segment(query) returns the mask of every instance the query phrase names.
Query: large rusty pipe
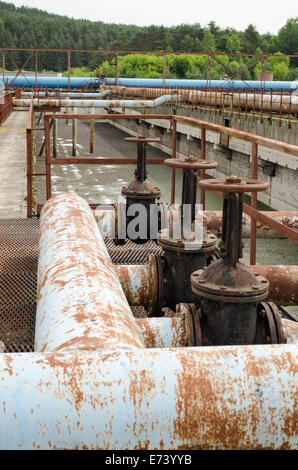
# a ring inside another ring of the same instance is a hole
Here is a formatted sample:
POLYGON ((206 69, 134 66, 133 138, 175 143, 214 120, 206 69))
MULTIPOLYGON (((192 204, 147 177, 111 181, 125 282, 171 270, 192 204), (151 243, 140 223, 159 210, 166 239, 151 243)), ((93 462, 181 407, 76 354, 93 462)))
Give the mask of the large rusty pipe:
POLYGON ((58 449, 96 449, 107 450, 164 449, 168 450, 189 449, 298 449, 297 424, 297 345, 267 345, 263 346, 236 346, 166 349, 146 349, 141 352, 134 350, 107 350, 87 352, 77 351, 56 353, 0 354, 1 399, 0 416, 0 448, 5 450, 58 449))
MULTIPOLYGON (((99 209, 94 210, 94 215, 100 228, 105 236, 112 238, 115 236, 115 231, 116 217, 114 208, 108 209, 110 210, 97 208, 99 209)), ((274 220, 288 227, 298 231, 298 211, 261 211, 262 214, 269 216, 274 220)), ((204 211, 204 214, 206 222, 206 228, 218 236, 220 233, 222 222, 222 211, 204 211)), ((261 222, 257 221, 257 238, 281 238, 284 237, 261 222)), ((243 213, 242 226, 242 230, 243 238, 250 238, 251 222, 251 218, 247 215, 243 213)))
POLYGON ((140 335, 133 316, 91 210, 86 202, 76 194, 60 194, 47 201, 42 210, 40 221, 38 276, 35 345, 35 351, 63 351, 71 349, 96 350, 103 348, 143 348, 144 344, 140 335))
MULTIPOLYGON (((33 99, 33 105, 41 108, 45 107, 47 108, 51 107, 74 108, 136 108, 152 108, 161 105, 165 103, 171 102, 173 96, 169 95, 164 95, 154 100, 82 100, 76 99, 77 100, 66 99, 33 99)), ((13 98, 13 106, 20 107, 29 107, 31 100, 29 99, 17 99, 13 98)))
MULTIPOLYGON (((74 93, 62 92, 59 94, 59 98, 94 98, 102 98, 108 95, 111 92, 108 90, 105 91, 97 93, 82 93, 78 92, 74 93)), ((56 92, 42 92, 38 91, 38 97, 56 97, 56 92)), ((22 97, 31 96, 36 96, 36 92, 28 92, 22 91, 21 95, 22 97)))
MULTIPOLYGON (((261 110, 265 112, 289 113, 296 114, 298 110, 298 98, 295 94, 289 95, 285 95, 275 94, 241 93, 218 90, 214 91, 199 90, 195 91, 182 91, 181 90, 166 90, 170 94, 175 94, 177 101, 185 104, 206 105, 221 107, 223 99, 225 107, 233 107, 245 110, 261 110)), ((152 92, 150 88, 122 87, 114 87, 110 90, 111 95, 119 97, 124 95, 130 97, 139 97, 152 98, 152 92)), ((161 96, 165 91, 161 89, 153 91, 161 96)))

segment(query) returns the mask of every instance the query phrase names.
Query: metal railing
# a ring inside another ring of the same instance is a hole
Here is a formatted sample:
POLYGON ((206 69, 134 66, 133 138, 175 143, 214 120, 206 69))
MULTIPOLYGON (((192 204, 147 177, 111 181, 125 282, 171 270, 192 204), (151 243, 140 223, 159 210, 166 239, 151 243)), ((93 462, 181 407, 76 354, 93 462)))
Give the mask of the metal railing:
MULTIPOLYGON (((99 157, 87 158, 80 157, 76 158, 69 157, 65 158, 55 157, 51 154, 50 135, 51 120, 56 119, 101 120, 105 119, 114 120, 170 120, 172 131, 172 158, 177 158, 177 123, 183 123, 200 129, 200 159, 206 159, 206 131, 211 131, 219 133, 223 136, 231 136, 251 143, 251 177, 255 180, 258 176, 258 147, 262 146, 298 157, 298 146, 260 136, 189 117, 175 115, 145 114, 134 115, 126 114, 44 114, 44 128, 34 128, 34 108, 32 102, 30 106, 27 129, 27 162, 28 166, 27 173, 27 214, 30 218, 33 214, 32 198, 33 184, 33 176, 46 176, 46 199, 50 198, 52 194, 51 185, 51 166, 63 164, 111 164, 115 165, 130 164, 136 164, 137 160, 133 158, 103 158, 99 157), (45 173, 37 174, 32 172, 33 146, 34 130, 44 130, 45 136, 46 169, 45 173)), ((243 211, 251 217, 250 264, 256 264, 256 225, 258 221, 298 244, 298 232, 293 228, 286 226, 262 212, 257 210, 257 192, 252 196, 251 205, 244 204, 243 211)), ((173 167, 171 177, 171 203, 175 202, 175 170, 173 167)), ((205 191, 201 188, 200 201, 205 211, 205 191)), ((162 164, 164 159, 155 159, 148 159, 148 164, 162 164)), ((201 171, 199 180, 205 178, 205 172, 201 171)), ((217 196, 222 197, 222 193, 216 192, 217 196)))

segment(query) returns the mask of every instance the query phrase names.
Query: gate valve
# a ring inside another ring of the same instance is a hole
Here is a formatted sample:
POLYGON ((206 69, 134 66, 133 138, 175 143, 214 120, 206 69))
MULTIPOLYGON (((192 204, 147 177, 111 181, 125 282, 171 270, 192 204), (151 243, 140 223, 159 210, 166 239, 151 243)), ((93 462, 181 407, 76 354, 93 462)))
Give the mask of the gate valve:
POLYGON ((201 298, 201 326, 205 343, 211 345, 244 344, 267 343, 266 339, 259 334, 260 325, 257 304, 268 296, 269 282, 263 277, 255 274, 239 261, 242 256, 242 231, 243 193, 268 190, 269 184, 262 181, 251 179, 243 179, 234 176, 224 179, 203 180, 198 184, 205 190, 223 191, 223 206, 222 229, 220 248, 220 259, 206 267, 191 274, 191 284, 193 292, 201 298))
MULTIPOLYGON (((159 188, 155 187, 147 180, 146 158, 146 147, 148 143, 156 142, 160 142, 160 138, 150 138, 142 136, 137 137, 131 137, 123 139, 126 142, 137 142, 137 167, 134 173, 135 177, 134 181, 130 183, 128 187, 122 187, 122 195, 126 197, 127 205, 127 211, 132 204, 140 204, 145 207, 147 215, 147 238, 139 238, 131 240, 139 244, 146 243, 150 238, 150 205, 155 204, 155 200, 160 198, 160 192, 159 188)), ((126 227, 129 223, 135 217, 131 216, 126 216, 126 227)))
POLYGON ((217 167, 217 163, 213 161, 200 160, 192 156, 182 159, 168 159, 163 163, 170 168, 181 168, 183 172, 182 199, 181 208, 181 216, 179 211, 170 211, 170 215, 173 218, 168 228, 161 230, 158 235, 158 243, 163 249, 163 254, 157 258, 160 265, 159 270, 162 276, 163 304, 174 309, 179 302, 193 303, 194 299, 198 300, 197 296, 193 294, 191 287, 190 280, 191 273, 195 270, 207 266, 209 262, 213 259, 212 255, 216 249, 216 236, 205 230, 203 224, 199 229, 199 237, 194 229, 199 222, 196 216, 197 171, 203 169, 212 169, 217 167), (189 210, 188 232, 187 237, 182 231, 183 222, 186 214, 185 207, 187 203, 189 210), (178 222, 178 230, 175 236, 174 223, 178 222))

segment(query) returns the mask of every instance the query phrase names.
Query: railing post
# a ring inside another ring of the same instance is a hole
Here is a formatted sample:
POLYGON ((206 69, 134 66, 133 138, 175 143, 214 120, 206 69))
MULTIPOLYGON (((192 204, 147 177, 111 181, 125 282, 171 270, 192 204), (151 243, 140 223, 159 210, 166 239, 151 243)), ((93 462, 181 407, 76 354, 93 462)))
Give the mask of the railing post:
MULTIPOLYGON (((177 126, 177 122, 172 117, 172 158, 176 158, 176 142, 177 126)), ((171 179, 171 204, 174 204, 175 202, 175 168, 172 168, 171 179)))
POLYGON ((71 65, 71 61, 70 52, 67 53, 68 59, 68 91, 70 91, 70 81, 71 65))
MULTIPOLYGON (((255 266, 256 262, 256 219, 252 217, 251 220, 251 224, 250 247, 250 264, 255 266)), ((252 142, 252 154, 251 152, 252 159, 251 163, 252 167, 251 175, 252 179, 257 179, 258 175, 258 144, 252 142)), ((251 204, 252 208, 257 210, 257 192, 251 193, 251 204)))
POLYGON ((3 71, 2 69, 3 85, 3 90, 5 94, 5 52, 2 52, 2 65, 3 71))
POLYGON ((50 144, 50 126, 49 119, 46 115, 44 119, 45 131, 45 142, 46 162, 46 199, 49 199, 51 196, 51 166, 50 161, 51 157, 50 144))
MULTIPOLYGON (((94 151, 94 137, 95 123, 95 119, 90 119, 90 153, 93 153, 94 151)), ((95 114, 95 108, 91 108, 90 113, 91 114, 95 114)))
MULTIPOLYGON (((77 144, 77 119, 72 119, 72 156, 76 156, 77 144)), ((77 108, 74 108, 73 110, 73 114, 77 114, 77 108)))
POLYGON ((166 53, 164 50, 163 57, 163 68, 162 75, 163 85, 163 89, 165 89, 166 83, 166 53))
MULTIPOLYGON (((206 130, 205 128, 201 128, 201 146, 200 159, 206 159, 206 130)), ((203 207, 202 206, 203 212, 205 209, 205 190, 202 188, 200 188, 200 202, 203 207)), ((203 169, 201 170, 200 171, 200 177, 201 179, 205 179, 205 170, 203 169)))
POLYGON ((33 191, 32 182, 32 130, 28 128, 26 129, 27 151, 27 217, 32 217, 32 189, 33 191))
POLYGON ((57 148, 57 131, 58 123, 57 119, 54 119, 52 120, 53 124, 53 157, 55 157, 56 158, 58 153, 57 148))

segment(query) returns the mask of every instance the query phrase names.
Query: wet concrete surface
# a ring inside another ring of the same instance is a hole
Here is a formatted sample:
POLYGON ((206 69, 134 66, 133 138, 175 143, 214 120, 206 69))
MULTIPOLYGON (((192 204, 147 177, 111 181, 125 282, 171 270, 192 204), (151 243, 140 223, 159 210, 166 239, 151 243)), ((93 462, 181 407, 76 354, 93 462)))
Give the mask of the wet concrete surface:
POLYGON ((26 167, 27 163, 26 156, 26 125, 28 116, 26 112, 13 112, 0 127, 0 218, 26 218, 26 202, 25 200, 27 187, 26 184, 26 167))

